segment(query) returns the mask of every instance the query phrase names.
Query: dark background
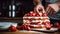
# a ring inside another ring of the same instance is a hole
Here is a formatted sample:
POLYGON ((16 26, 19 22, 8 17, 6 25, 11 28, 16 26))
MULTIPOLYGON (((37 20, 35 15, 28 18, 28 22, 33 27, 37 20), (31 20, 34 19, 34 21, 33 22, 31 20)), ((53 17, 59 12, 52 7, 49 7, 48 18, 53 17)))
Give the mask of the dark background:
MULTIPOLYGON (((23 17, 25 15, 23 14, 29 13, 29 12, 34 10, 34 7, 33 0, 0 0, 0 14, 1 12, 0 17, 9 17, 9 11, 13 12, 12 11, 12 10, 9 10, 9 6, 11 5, 15 5, 15 10, 13 11, 17 12, 15 13, 15 17, 23 17)), ((44 1, 42 1, 44 6, 45 6, 44 1)))

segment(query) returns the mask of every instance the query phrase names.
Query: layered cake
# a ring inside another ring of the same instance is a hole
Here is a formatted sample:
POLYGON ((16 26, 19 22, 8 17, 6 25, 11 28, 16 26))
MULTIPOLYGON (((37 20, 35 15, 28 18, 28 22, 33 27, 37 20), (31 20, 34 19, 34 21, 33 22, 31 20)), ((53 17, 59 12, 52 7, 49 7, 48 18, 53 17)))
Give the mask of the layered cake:
POLYGON ((23 19, 23 23, 24 23, 32 28, 47 28, 47 26, 50 26, 51 28, 52 24, 51 26, 49 18, 45 12, 40 11, 39 13, 32 11, 30 11, 30 12, 24 15, 23 19))

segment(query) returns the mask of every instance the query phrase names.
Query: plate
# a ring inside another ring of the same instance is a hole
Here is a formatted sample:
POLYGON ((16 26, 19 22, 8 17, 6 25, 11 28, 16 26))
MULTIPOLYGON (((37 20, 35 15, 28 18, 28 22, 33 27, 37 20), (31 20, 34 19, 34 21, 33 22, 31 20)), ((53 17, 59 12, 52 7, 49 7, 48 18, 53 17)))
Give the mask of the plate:
POLYGON ((0 22, 0 30, 6 30, 7 29, 12 25, 16 27, 17 25, 17 23, 9 22, 0 22))
POLYGON ((33 29, 31 30, 38 31, 49 32, 55 32, 59 29, 57 28, 52 28, 49 30, 48 30, 45 28, 38 28, 40 29, 35 28, 37 29, 33 29))
POLYGON ((30 31, 24 30, 20 30, 20 32, 37 32, 35 31, 30 31))

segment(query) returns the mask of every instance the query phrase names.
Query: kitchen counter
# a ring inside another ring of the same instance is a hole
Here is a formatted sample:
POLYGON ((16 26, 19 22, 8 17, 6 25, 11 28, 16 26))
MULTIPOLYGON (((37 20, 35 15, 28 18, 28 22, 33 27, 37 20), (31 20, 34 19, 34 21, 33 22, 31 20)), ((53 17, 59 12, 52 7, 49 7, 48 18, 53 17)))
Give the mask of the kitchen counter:
POLYGON ((0 32, 0 34, 60 34, 60 32, 56 32, 50 33, 44 32, 32 31, 18 31, 18 30, 15 32, 0 32))

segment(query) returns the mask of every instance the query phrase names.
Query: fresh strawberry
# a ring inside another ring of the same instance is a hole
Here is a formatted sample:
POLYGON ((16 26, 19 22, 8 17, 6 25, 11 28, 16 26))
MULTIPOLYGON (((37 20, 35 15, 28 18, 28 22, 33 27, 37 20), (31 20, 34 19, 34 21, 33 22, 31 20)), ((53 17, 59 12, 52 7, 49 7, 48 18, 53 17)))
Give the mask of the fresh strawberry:
POLYGON ((29 15, 32 16, 33 16, 33 13, 35 12, 31 11, 30 11, 29 15))
POLYGON ((54 26, 57 27, 59 27, 59 23, 57 22, 55 22, 54 26))
POLYGON ((11 26, 10 30, 12 31, 16 31, 17 30, 15 26, 11 26))
POLYGON ((42 13, 42 17, 45 17, 48 16, 44 13, 42 13))
POLYGON ((38 15, 34 12, 33 15, 34 16, 38 15))

